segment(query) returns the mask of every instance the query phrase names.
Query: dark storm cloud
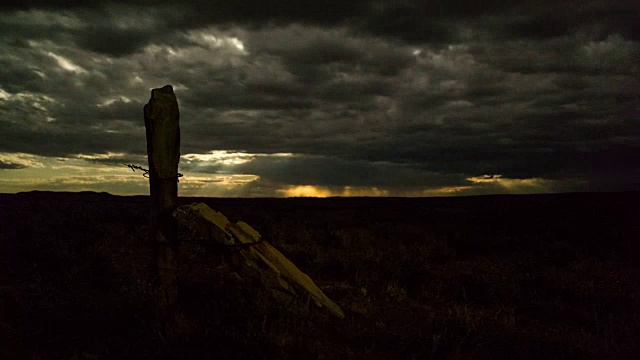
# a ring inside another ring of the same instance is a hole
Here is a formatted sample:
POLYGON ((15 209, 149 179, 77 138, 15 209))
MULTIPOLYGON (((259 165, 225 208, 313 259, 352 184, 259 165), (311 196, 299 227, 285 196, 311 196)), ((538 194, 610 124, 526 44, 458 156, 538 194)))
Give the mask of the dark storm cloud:
POLYGON ((433 173, 408 166, 384 162, 374 163, 357 160, 353 161, 319 156, 301 156, 297 157, 260 157, 234 168, 238 173, 259 174, 265 180, 276 183, 292 185, 309 185, 333 187, 340 186, 369 187, 392 187, 409 188, 451 186, 465 184, 464 176, 460 174, 443 174, 433 173))
MULTIPOLYGON (((637 34, 637 14, 629 10, 632 2, 620 1, 603 8, 604 1, 582 1, 578 7, 573 3, 550 1, 534 1, 535 7, 528 1, 508 2, 499 1, 479 2, 467 0, 445 1, 313 1, 305 2, 274 0, 270 1, 194 1, 177 3, 170 1, 141 1, 61 2, 51 1, 4 4, 5 9, 53 9, 73 12, 78 11, 90 20, 91 25, 84 31, 72 33, 80 44, 90 49, 109 54, 121 55, 130 53, 153 40, 157 40, 175 30, 191 29, 211 24, 252 26, 277 25, 296 23, 326 26, 347 24, 356 30, 375 35, 394 37, 414 43, 445 43, 461 39, 459 30, 455 25, 455 21, 473 19, 484 16, 504 16, 491 24, 505 36, 540 38, 563 35, 577 28, 588 26, 602 36, 612 33, 619 32, 626 36, 637 34), (126 7, 137 14, 152 13, 154 18, 164 21, 141 31, 110 27, 119 10, 126 7)), ((47 28, 40 26, 41 32, 47 28)))
POLYGON ((561 36, 568 34, 570 31, 572 26, 569 20, 559 14, 549 13, 533 17, 524 16, 519 19, 514 19, 504 26, 504 32, 509 36, 515 38, 543 39, 561 36))
POLYGON ((73 156, 77 154, 103 154, 109 152, 123 152, 137 154, 142 154, 146 152, 144 130, 136 132, 128 131, 109 133, 100 129, 83 127, 75 129, 71 127, 56 128, 52 126, 46 127, 29 128, 22 126, 5 127, 6 131, 3 131, 2 142, 0 142, 0 151, 9 152, 28 152, 34 154, 48 156, 73 156))
POLYGON ((94 164, 112 166, 124 166, 127 164, 131 164, 135 165, 144 164, 147 160, 146 155, 142 155, 136 156, 126 154, 124 155, 113 155, 109 158, 101 158, 97 157, 93 158, 89 157, 76 157, 74 158, 78 159, 82 159, 94 164))
POLYGON ((303 79, 318 80, 323 80, 341 71, 352 71, 356 66, 364 73, 385 76, 395 76, 403 69, 411 65, 414 59, 408 51, 394 44, 376 39, 358 36, 346 27, 327 29, 296 25, 275 29, 268 28, 254 33, 247 40, 247 46, 257 54, 280 57, 291 72, 303 79))
MULTIPOLYGON (((445 172, 465 171, 478 174, 502 174, 506 177, 516 178, 542 177, 559 179, 565 176, 591 176, 597 174, 603 175, 621 164, 617 159, 629 159, 640 156, 640 148, 636 145, 640 134, 637 124, 630 113, 618 113, 616 102, 605 104, 582 104, 573 108, 565 105, 572 103, 561 99, 554 105, 543 105, 536 108, 529 106, 523 109, 509 108, 503 104, 504 110, 495 110, 491 108, 469 107, 465 114, 446 114, 436 123, 426 121, 399 129, 392 139, 382 144, 370 146, 360 157, 376 160, 382 159, 419 164, 430 170, 445 172), (609 155, 613 165, 608 166, 605 160, 609 155)), ((629 163, 619 171, 636 174, 639 167, 634 163, 629 163)))
POLYGON ((602 40, 608 36, 618 34, 630 40, 638 41, 638 21, 640 17, 635 2, 631 0, 604 1, 598 0, 591 1, 550 1, 522 2, 515 4, 504 12, 493 12, 480 20, 487 28, 494 32, 496 38, 526 39, 531 40, 541 40, 561 37, 578 33, 582 33, 598 40, 602 40))
POLYGON ((22 169, 26 167, 25 165, 8 162, 3 162, 5 161, 0 160, 0 170, 1 170, 22 169))
MULTIPOLYGON (((543 39, 568 35, 576 31, 584 31, 599 39, 615 33, 637 41, 639 17, 630 1, 617 1, 612 4, 602 1, 586 1, 577 6, 575 2, 540 1, 536 2, 520 1, 507 3, 502 1, 479 2, 467 0, 443 1, 315 1, 305 2, 275 0, 271 1, 193 1, 177 3, 168 1, 141 1, 59 2, 39 1, 4 5, 5 11, 20 10, 55 10, 67 18, 42 18, 33 25, 18 21, 5 28, 13 33, 24 33, 31 37, 48 38, 56 37, 60 41, 71 41, 85 49, 113 56, 123 56, 134 53, 150 43, 166 42, 177 31, 186 31, 208 25, 260 27, 293 24, 304 24, 324 26, 347 26, 359 33, 398 39, 413 44, 444 44, 464 40, 470 36, 465 34, 460 25, 477 26, 494 38, 543 39), (70 26, 73 20, 82 22, 83 26, 70 26)), ((302 49, 298 56, 314 61, 330 61, 343 56, 353 56, 337 46, 331 51, 315 55, 302 49)))
POLYGON ((91 28, 75 36, 78 45, 88 50, 114 56, 123 56, 135 52, 151 41, 152 37, 150 33, 138 32, 134 30, 121 30, 106 26, 96 28, 91 28))
MULTIPOLYGON (((67 157, 123 152, 124 156, 84 158, 107 166, 140 159, 146 152, 141 108, 149 97, 149 88, 173 84, 181 107, 182 149, 184 154, 225 150, 258 154, 293 153, 292 157, 262 156, 232 168, 237 172, 261 176, 261 186, 295 185, 421 188, 470 185, 468 178, 497 173, 512 179, 585 179, 605 188, 608 180, 618 188, 637 186, 640 130, 637 120, 640 110, 638 15, 632 2, 576 1, 360 1, 331 1, 315 2, 271 1, 206 1, 174 2, 164 1, 40 2, 5 3, 0 23, 0 151, 67 157)), ((206 166, 183 163, 184 170, 213 173, 232 170, 215 162, 206 166)))
POLYGON ((627 40, 617 35, 610 36, 602 40, 580 39, 581 35, 573 37, 568 37, 538 41, 531 41, 517 40, 485 45, 473 49, 474 54, 481 60, 497 66, 504 71, 526 73, 555 73, 598 74, 604 73, 613 74, 638 73, 638 64, 636 56, 640 55, 638 44, 627 40))
POLYGON ((137 101, 131 101, 115 100, 114 102, 107 105, 97 106, 92 109, 93 115, 96 119, 108 119, 118 121, 122 121, 139 122, 140 114, 140 110, 145 105, 141 102, 137 101))
POLYGON ((50 40, 60 44, 72 44, 77 47, 97 53, 116 57, 125 56, 136 52, 152 42, 161 43, 170 42, 174 35, 173 31, 183 28, 180 24, 170 23, 166 20, 172 18, 171 8, 137 8, 115 3, 105 3, 83 7, 63 6, 54 11, 46 7, 36 7, 3 13, 10 15, 0 20, 1 38, 16 45, 28 46, 23 39, 40 40, 50 40))

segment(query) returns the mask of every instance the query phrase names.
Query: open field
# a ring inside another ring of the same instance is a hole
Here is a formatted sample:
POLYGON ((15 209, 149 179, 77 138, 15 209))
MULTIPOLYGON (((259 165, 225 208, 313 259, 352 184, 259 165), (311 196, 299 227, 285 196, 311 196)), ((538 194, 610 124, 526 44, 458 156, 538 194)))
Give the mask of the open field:
POLYGON ((186 332, 179 340, 168 342, 159 337, 153 312, 153 250, 147 237, 148 197, 116 197, 110 194, 33 192, 18 194, 0 194, 0 229, 2 272, 0 287, 0 359, 242 358, 477 359, 632 359, 640 348, 640 193, 610 193, 410 199, 394 198, 266 199, 181 199, 182 204, 201 200, 233 221, 242 220, 250 224, 312 278, 346 312, 345 320, 338 320, 302 303, 287 309, 271 303, 269 297, 259 290, 246 289, 222 277, 217 267, 222 260, 209 247, 191 244, 181 248, 181 278, 179 294, 186 332))

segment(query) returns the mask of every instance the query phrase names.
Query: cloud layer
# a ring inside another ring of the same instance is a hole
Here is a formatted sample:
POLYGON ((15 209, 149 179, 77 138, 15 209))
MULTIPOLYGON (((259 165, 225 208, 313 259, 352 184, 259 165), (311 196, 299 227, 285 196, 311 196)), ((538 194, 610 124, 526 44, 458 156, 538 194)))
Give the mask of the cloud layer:
POLYGON ((349 2, 325 1, 303 6, 294 1, 206 2, 130 1, 76 2, 76 8, 52 1, 4 3, 0 17, 0 191, 28 190, 32 180, 44 189, 84 188, 119 193, 145 192, 144 183, 129 186, 114 179, 90 175, 103 169, 131 177, 122 162, 144 164, 146 151, 142 107, 148 100, 151 88, 173 83, 181 108, 182 152, 181 172, 191 174, 180 184, 183 192, 213 196, 360 195, 416 196, 487 193, 610 190, 639 190, 640 180, 640 49, 637 8, 629 1, 559 1, 477 2, 456 0, 428 2, 408 1, 349 2), (90 170, 81 181, 60 185, 60 177, 80 175, 53 165, 64 161, 90 170), (43 167, 32 168, 36 159, 43 167))

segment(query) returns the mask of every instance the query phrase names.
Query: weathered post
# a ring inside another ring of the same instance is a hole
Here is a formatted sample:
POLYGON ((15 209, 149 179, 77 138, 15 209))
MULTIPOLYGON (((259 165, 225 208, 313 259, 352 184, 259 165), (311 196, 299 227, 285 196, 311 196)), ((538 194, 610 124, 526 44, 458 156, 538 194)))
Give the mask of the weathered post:
POLYGON ((179 107, 171 84, 152 90, 150 100, 144 107, 144 112, 149 169, 151 205, 150 234, 157 244, 157 267, 161 291, 158 306, 162 331, 169 336, 176 330, 177 290, 177 283, 178 271, 176 241, 177 224, 171 213, 177 206, 177 195, 178 167, 180 152, 179 107))

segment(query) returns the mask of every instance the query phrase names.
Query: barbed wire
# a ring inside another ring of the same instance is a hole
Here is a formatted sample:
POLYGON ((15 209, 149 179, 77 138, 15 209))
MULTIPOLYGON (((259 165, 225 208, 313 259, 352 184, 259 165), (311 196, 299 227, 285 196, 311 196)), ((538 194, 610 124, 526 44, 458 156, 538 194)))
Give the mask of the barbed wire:
MULTIPOLYGON (((136 165, 130 164, 122 164, 128 167, 133 171, 135 172, 136 169, 144 172, 143 175, 146 178, 150 178, 149 170, 136 165)), ((179 173, 174 177, 158 177, 158 179, 163 180, 170 180, 175 179, 178 183, 180 177, 183 177, 183 174, 179 173)))

